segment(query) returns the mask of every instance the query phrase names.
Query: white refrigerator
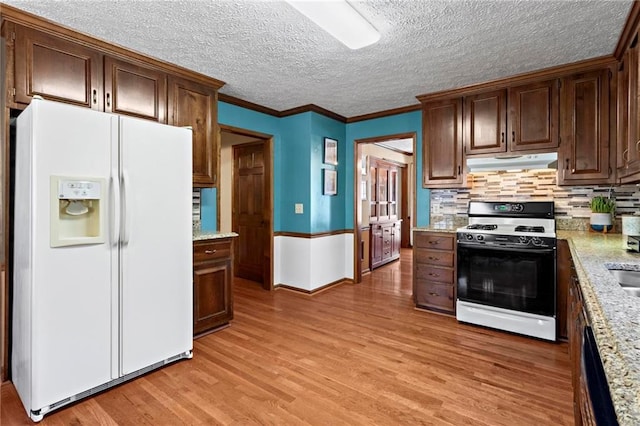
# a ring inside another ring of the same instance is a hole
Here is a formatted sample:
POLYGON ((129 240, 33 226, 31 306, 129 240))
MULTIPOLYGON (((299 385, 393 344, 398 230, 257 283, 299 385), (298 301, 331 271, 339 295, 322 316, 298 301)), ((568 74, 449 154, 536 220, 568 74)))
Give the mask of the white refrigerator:
POLYGON ((12 380, 29 416, 37 422, 48 412, 177 360, 192 357, 192 135, 190 130, 34 98, 17 119, 15 194, 12 366, 12 380))

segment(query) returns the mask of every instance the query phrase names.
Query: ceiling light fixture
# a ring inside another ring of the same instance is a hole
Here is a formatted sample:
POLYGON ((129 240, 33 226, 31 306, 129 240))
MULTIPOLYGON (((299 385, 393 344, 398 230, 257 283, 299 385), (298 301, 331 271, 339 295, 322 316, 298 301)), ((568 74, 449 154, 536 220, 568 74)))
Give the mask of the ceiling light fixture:
POLYGON ((286 0, 289 4, 335 38, 351 49, 355 50, 372 44, 376 42, 380 39, 380 35, 376 29, 345 0, 332 0, 328 1, 310 0, 286 0))

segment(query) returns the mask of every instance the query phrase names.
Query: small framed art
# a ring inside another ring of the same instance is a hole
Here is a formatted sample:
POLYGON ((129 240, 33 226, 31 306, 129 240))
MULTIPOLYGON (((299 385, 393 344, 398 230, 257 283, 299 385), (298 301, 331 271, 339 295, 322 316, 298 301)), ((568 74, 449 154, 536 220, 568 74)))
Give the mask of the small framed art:
POLYGON ((338 164, 337 153, 337 148, 338 142, 337 140, 325 137, 324 140, 324 164, 336 165, 338 164))
POLYGON ((323 195, 337 195, 337 171, 329 169, 323 169, 323 195))

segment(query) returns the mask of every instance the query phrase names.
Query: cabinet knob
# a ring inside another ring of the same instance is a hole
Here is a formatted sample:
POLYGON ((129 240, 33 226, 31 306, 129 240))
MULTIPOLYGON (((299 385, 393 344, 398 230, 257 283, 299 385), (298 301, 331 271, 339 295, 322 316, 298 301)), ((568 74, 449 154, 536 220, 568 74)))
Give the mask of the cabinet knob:
POLYGON ((503 132, 501 132, 501 139, 500 144, 503 145, 504 145, 505 141, 505 133, 503 132))
POLYGON ((515 143, 516 135, 515 136, 515 131, 512 131, 512 143, 515 143))
POLYGON ((110 93, 107 93, 106 95, 106 99, 107 107, 111 107, 111 98, 110 93))
POLYGON ((97 91, 98 90, 94 89, 92 91, 92 98, 93 104, 97 104, 97 91))
POLYGON ((216 253, 217 250, 211 250, 207 249, 206 251, 205 249, 205 254, 212 254, 216 253))

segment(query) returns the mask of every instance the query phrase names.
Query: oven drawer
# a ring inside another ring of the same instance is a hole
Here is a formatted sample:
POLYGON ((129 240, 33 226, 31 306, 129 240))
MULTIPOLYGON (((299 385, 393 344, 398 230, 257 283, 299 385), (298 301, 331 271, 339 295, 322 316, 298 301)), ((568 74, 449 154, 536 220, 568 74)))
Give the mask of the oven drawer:
POLYGON ((428 286, 420 287, 416 289, 415 300, 416 305, 423 306, 449 312, 454 312, 455 308, 454 299, 454 286, 451 284, 431 284, 428 286))
POLYGON ((449 284, 453 285, 454 281, 454 271, 453 269, 433 267, 434 266, 418 264, 415 268, 415 279, 417 279, 426 282, 436 282, 449 284))
POLYGON ((425 264, 441 266, 448 267, 454 267, 454 252, 441 251, 435 250, 420 249, 414 248, 414 252, 415 260, 416 264, 425 264))
POLYGON ((454 250, 455 240, 455 235, 436 235, 426 232, 414 232, 414 247, 418 248, 422 248, 442 250, 454 250))

